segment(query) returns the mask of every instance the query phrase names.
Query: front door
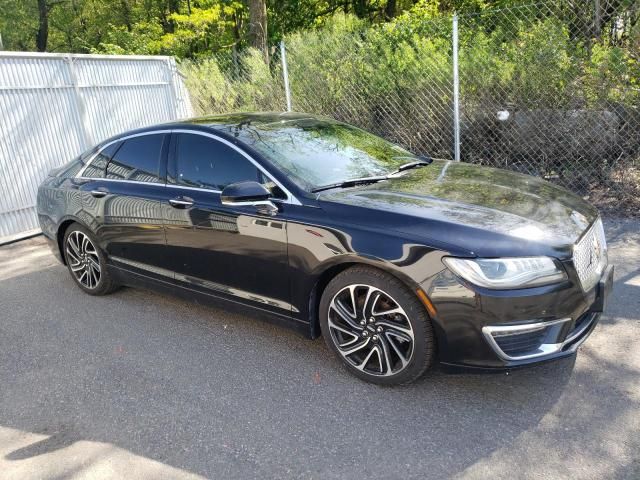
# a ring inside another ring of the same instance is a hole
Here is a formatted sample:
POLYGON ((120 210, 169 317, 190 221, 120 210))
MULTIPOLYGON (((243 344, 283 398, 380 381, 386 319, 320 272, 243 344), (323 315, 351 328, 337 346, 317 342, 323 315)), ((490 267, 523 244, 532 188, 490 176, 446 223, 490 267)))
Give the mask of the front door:
POLYGON ((229 143, 204 133, 173 133, 172 144, 167 178, 168 206, 166 210, 165 225, 169 259, 176 279, 191 288, 230 300, 250 305, 276 313, 289 315, 291 311, 288 278, 286 221, 278 214, 274 216, 260 215, 253 206, 228 206, 221 203, 220 192, 229 184, 247 180, 262 181, 264 174, 238 149, 229 143))

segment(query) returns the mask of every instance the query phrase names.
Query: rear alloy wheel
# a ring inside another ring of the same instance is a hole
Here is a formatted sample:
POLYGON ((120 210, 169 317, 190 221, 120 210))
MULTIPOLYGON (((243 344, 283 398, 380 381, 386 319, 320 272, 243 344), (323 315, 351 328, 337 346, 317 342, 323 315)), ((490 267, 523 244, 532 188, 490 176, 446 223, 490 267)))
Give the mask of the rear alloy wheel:
POLYGON ((354 267, 338 275, 327 287, 321 301, 321 329, 328 345, 341 359, 348 369, 361 378, 375 383, 388 384, 408 383, 419 377, 431 363, 433 355, 433 333, 430 321, 424 308, 413 293, 394 277, 369 267, 354 267))
POLYGON ((69 264, 69 268, 78 283, 88 289, 95 289, 99 284, 101 277, 101 273, 100 260, 98 256, 96 248, 91 241, 88 236, 79 230, 75 230, 68 236, 65 251, 69 264))
POLYGON ((97 248, 96 244, 91 235, 86 229, 78 224, 72 224, 68 229, 65 235, 64 242, 64 254, 68 268, 74 280, 82 290, 93 295, 103 295, 111 292, 116 286, 112 281, 106 268, 106 264, 103 253, 97 248))

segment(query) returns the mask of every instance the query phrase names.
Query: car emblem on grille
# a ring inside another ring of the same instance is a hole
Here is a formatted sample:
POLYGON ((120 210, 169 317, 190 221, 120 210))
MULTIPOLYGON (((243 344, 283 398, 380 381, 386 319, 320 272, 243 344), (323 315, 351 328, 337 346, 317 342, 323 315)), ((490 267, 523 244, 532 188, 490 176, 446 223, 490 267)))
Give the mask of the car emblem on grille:
POLYGON ((589 223, 586 217, 582 214, 576 211, 572 211, 570 217, 575 224, 581 229, 585 229, 588 225, 589 223))
POLYGON ((589 266, 590 266, 595 263, 599 263, 600 259, 601 251, 600 243, 596 235, 593 238, 593 243, 592 247, 593 247, 590 252, 589 266))

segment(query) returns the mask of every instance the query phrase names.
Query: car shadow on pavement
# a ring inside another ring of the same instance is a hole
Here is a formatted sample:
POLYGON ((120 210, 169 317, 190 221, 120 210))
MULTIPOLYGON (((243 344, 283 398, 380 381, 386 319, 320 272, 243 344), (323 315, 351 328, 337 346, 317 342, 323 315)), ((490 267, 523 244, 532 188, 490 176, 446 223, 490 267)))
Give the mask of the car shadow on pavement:
MULTIPOLYGON (((386 389, 359 381, 343 369, 321 340, 310 341, 291 331, 249 317, 140 290, 124 289, 104 298, 85 295, 73 283, 63 266, 58 265, 0 281, 0 302, 3 314, 0 329, 0 440, 4 428, 37 435, 35 441, 0 447, 0 472, 42 458, 36 478, 49 477, 46 467, 59 462, 56 478, 70 478, 96 459, 66 453, 81 442, 103 442, 190 474, 221 478, 422 478, 467 477, 522 478, 539 474, 541 464, 558 479, 591 469, 583 478, 630 476, 637 474, 637 414, 640 395, 637 388, 640 363, 637 357, 624 361, 638 339, 638 329, 621 334, 623 326, 606 318, 577 357, 503 374, 449 374, 436 369, 413 385, 386 389)), ((622 286, 631 272, 616 279, 616 292, 625 291, 622 286)))

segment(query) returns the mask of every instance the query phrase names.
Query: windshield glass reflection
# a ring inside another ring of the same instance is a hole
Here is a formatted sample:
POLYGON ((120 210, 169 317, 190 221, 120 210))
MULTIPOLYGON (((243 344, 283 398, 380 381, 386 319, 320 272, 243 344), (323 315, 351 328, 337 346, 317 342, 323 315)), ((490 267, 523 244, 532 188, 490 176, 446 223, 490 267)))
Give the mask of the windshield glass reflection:
POLYGON ((227 131, 252 147, 271 161, 292 178, 301 188, 309 190, 321 186, 366 177, 386 175, 394 171, 402 165, 421 159, 401 147, 355 127, 332 121, 307 118, 263 123, 255 123, 250 121, 227 127, 227 131))

